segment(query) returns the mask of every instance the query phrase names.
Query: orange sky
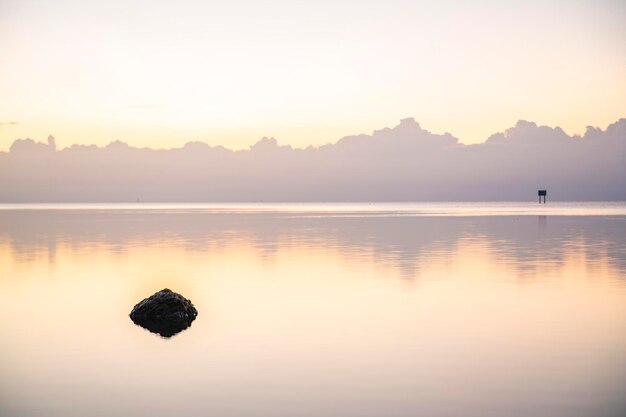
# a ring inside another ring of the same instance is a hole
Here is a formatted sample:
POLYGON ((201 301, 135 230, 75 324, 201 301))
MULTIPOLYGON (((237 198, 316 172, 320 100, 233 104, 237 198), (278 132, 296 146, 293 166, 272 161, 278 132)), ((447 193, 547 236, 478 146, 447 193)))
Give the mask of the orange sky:
POLYGON ((174 148, 194 139, 235 149, 246 148, 263 136, 275 136, 281 143, 301 147, 332 142, 343 136, 396 125, 400 118, 415 117, 425 128, 437 133, 450 132, 466 143, 477 143, 523 119, 562 128, 569 133, 582 133, 587 125, 603 127, 626 115, 626 51, 625 6, 623 2, 478 2, 470 6, 460 2, 389 2, 325 1, 310 3, 275 1, 263 5, 245 0, 224 5, 197 1, 168 2, 140 1, 130 4, 117 0, 103 4, 62 0, 54 3, 8 0, 0 4, 0 45, 4 62, 0 68, 0 150, 7 150, 14 139, 28 137, 42 140, 52 133, 61 147, 75 143, 103 145, 117 139, 139 146, 174 148))

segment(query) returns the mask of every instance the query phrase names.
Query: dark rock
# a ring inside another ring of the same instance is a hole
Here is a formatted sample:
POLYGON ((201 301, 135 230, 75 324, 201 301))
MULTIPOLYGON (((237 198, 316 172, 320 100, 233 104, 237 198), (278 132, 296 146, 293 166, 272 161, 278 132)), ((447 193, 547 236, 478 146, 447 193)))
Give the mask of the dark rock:
POLYGON ((135 305, 130 314, 131 320, 136 324, 154 333, 157 333, 163 337, 168 338, 188 328, 196 317, 197 312, 190 300, 168 289, 163 289, 135 305))

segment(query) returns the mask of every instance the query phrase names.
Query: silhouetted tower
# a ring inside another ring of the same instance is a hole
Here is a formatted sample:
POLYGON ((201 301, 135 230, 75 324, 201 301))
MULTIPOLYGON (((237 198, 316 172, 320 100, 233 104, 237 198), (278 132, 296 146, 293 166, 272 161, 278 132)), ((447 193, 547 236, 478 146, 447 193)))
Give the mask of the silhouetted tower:
POLYGON ((538 190, 538 196, 540 205, 542 202, 542 196, 543 198, 543 202, 545 205, 546 201, 547 190, 538 190))

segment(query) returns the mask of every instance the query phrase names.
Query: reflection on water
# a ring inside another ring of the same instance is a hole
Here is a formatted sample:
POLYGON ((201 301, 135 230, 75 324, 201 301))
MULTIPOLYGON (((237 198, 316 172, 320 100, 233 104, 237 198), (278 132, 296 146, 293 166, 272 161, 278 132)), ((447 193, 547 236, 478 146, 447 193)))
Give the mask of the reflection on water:
POLYGON ((328 210, 254 210, 155 208, 148 210, 75 209, 71 210, 0 210, 0 416, 132 416, 137 415, 302 416, 332 415, 351 416, 618 416, 626 406, 626 216, 555 216, 550 214, 505 216, 430 216, 403 211, 390 216, 384 207, 349 212, 328 210), (139 300, 167 286, 191 298, 201 313, 190 329, 168 340, 148 336, 127 319, 128 309, 139 300))
POLYGON ((153 333, 157 334, 164 338, 169 338, 190 327, 197 316, 197 311, 191 301, 174 292, 166 288, 139 302, 134 306, 129 316, 134 323, 153 333))

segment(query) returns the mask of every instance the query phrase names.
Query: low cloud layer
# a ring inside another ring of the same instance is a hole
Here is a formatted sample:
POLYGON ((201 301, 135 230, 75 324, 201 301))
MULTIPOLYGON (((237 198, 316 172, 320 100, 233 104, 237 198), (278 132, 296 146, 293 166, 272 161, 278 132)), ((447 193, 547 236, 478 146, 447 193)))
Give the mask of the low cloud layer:
POLYGON ((465 145, 449 134, 439 135, 423 129, 412 119, 403 119, 398 126, 375 131, 372 135, 347 136, 332 144, 304 149, 280 146, 274 138, 263 138, 248 150, 236 151, 192 141, 181 148, 166 150, 135 148, 117 140, 105 147, 75 145, 59 151, 52 136, 45 143, 27 139, 17 139, 8 152, 0 152, 0 202, 160 202, 271 201, 404 201, 533 200, 538 188, 548 188, 548 200, 626 200, 626 119, 621 119, 604 130, 589 127, 583 136, 569 136, 563 130, 521 121, 504 132, 494 134, 483 144, 465 145))

